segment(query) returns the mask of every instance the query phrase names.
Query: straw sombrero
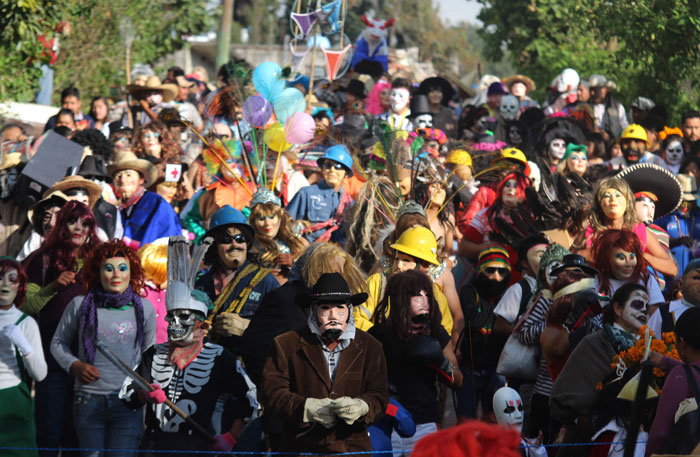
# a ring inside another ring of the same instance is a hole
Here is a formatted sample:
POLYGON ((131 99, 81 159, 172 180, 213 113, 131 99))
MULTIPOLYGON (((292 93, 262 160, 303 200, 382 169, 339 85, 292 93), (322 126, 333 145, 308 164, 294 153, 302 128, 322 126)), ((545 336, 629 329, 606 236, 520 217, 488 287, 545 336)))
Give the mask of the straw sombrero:
POLYGON ((527 92, 533 92, 536 88, 534 81, 530 77, 520 74, 515 74, 517 75, 510 76, 503 81, 510 91, 511 86, 516 82, 521 82, 527 86, 527 92))
POLYGON ((133 84, 127 85, 126 89, 128 93, 133 94, 148 91, 161 91, 163 96, 163 101, 167 103, 175 99, 180 91, 176 84, 163 84, 158 76, 149 76, 143 85, 139 84, 133 84))
POLYGON ((655 213, 654 218, 659 219, 671 213, 682 203, 683 195, 683 190, 681 184, 675 176, 665 168, 649 163, 638 163, 622 170, 615 176, 626 181, 634 194, 644 192, 652 194, 658 199, 655 203, 655 213))
POLYGON ((64 193, 70 189, 74 189, 79 188, 87 190, 89 200, 88 205, 91 209, 100 197, 102 190, 100 185, 82 177, 76 175, 74 176, 68 176, 55 184, 43 194, 44 198, 57 191, 64 193))
POLYGON ((138 158, 132 151, 124 151, 116 157, 115 162, 107 167, 108 172, 113 179, 118 171, 130 169, 138 171, 144 178, 144 187, 147 188, 157 179, 157 171, 154 165, 147 160, 138 158))

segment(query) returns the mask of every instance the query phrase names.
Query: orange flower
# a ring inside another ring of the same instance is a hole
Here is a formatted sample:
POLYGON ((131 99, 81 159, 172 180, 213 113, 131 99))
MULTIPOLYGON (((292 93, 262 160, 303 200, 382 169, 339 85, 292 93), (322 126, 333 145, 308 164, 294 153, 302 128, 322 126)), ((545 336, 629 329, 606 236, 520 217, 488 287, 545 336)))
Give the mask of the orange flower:
POLYGON ((653 373, 654 376, 660 378, 662 378, 667 375, 666 374, 664 371, 659 368, 654 368, 653 373))
POLYGON ((595 389, 599 391, 602 390, 603 387, 602 382, 598 382, 596 386, 595 385, 595 389))

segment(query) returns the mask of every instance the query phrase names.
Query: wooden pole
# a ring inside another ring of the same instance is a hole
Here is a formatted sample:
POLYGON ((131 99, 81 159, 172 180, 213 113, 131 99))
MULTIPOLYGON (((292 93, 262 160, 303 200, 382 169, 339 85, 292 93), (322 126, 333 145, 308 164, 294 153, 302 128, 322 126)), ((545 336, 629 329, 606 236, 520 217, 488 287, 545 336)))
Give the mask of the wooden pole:
POLYGON ((217 70, 229 60, 229 56, 231 40, 231 28, 233 16, 234 0, 223 0, 223 9, 217 38, 216 57, 216 68, 217 70))

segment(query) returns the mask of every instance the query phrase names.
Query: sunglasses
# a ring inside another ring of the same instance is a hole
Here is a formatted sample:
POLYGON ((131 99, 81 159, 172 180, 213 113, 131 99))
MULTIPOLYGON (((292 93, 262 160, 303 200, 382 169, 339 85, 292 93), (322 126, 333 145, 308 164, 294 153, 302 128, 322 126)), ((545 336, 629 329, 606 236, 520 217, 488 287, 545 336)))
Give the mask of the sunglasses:
POLYGON ((486 274, 493 274, 498 273, 502 276, 504 276, 508 273, 508 269, 503 267, 487 267, 483 269, 486 274))
POLYGON ((339 170, 344 170, 345 166, 340 163, 328 160, 325 160, 321 166, 322 170, 328 170, 332 169, 339 170))
POLYGON ((232 235, 227 232, 222 232, 215 235, 215 239, 218 244, 231 244, 232 241, 234 241, 238 244, 242 244, 246 242, 246 238, 241 234, 232 235))

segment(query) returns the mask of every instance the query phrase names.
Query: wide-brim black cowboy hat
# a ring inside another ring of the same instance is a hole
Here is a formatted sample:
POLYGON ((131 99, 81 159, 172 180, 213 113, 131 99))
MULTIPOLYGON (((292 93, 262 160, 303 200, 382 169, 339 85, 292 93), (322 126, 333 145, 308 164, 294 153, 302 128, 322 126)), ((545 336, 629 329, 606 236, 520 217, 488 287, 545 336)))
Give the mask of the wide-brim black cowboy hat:
POLYGON ((422 81, 419 86, 417 93, 420 94, 428 95, 431 87, 439 87, 443 94, 442 104, 447 105, 452 98, 453 98, 455 94, 455 90, 449 82, 445 78, 439 77, 431 77, 422 81))
POLYGON ((682 203, 683 193, 681 184, 675 176, 668 170, 660 166, 648 163, 639 163, 624 169, 617 173, 616 177, 623 179, 628 183, 633 193, 644 192, 649 192, 658 198, 655 204, 655 213, 654 218, 659 219, 671 213, 682 203))
POLYGON ((555 276, 567 269, 580 269, 585 274, 594 278, 599 272, 596 268, 590 266, 584 257, 578 254, 566 254, 562 260, 562 264, 552 270, 550 275, 555 276))
POLYGON ((346 281, 339 273, 327 273, 322 275, 314 286, 311 292, 303 292, 295 297, 295 301, 298 305, 303 307, 310 306, 315 303, 346 303, 355 306, 362 304, 368 299, 368 294, 364 293, 352 294, 346 281))

